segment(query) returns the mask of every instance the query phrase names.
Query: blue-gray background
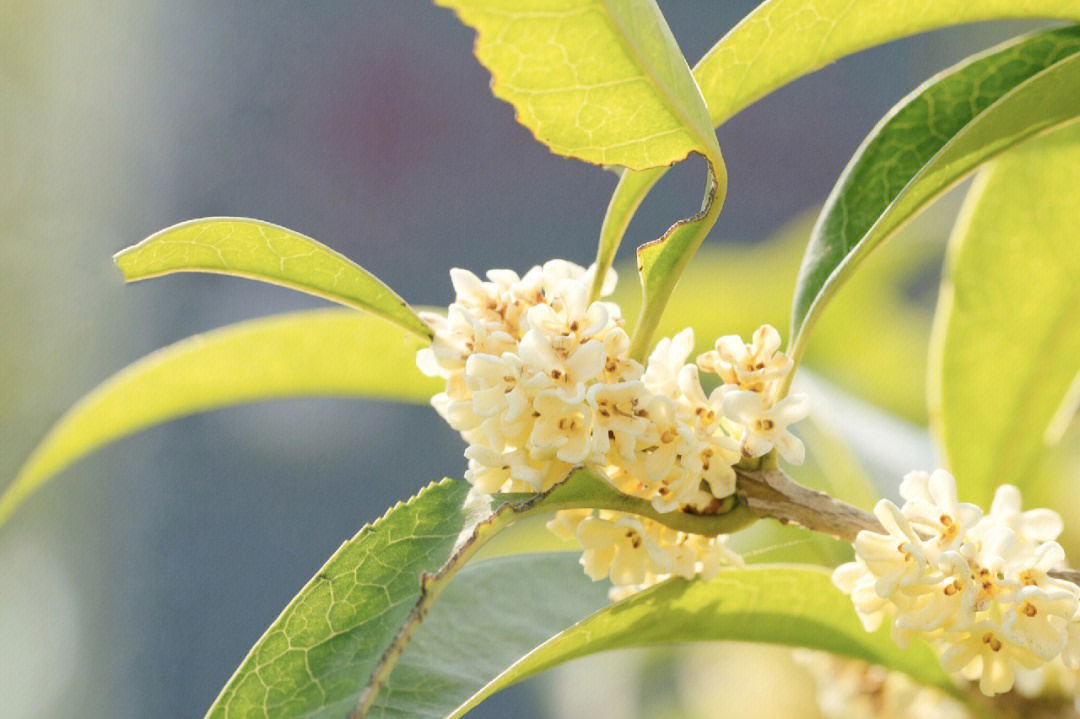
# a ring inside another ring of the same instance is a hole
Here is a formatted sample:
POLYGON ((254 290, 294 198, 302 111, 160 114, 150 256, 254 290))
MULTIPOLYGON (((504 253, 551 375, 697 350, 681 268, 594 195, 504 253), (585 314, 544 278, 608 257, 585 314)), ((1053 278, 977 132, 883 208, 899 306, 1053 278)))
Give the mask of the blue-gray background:
MULTIPOLYGON (((471 36, 450 13, 423 2, 90 2, 0 0, 0 486, 7 482, 50 424, 78 397, 119 367, 164 344, 233 321, 317 304, 296 293, 225 277, 183 275, 124 288, 109 255, 174 222, 206 215, 244 215, 273 221, 313 236, 359 261, 415 304, 445 304, 450 297, 449 266, 525 268, 556 256, 588 264, 615 175, 551 155, 514 122, 512 109, 489 96, 487 75, 471 56, 471 36)), ((428 409, 354 401, 290 401, 210 413, 143 433, 78 464, 34 498, 0 532, 0 717, 183 717, 200 716, 250 645, 330 552, 362 525, 430 480, 462 472, 461 443, 428 409)), ((755 241, 823 198, 863 136, 889 107, 934 71, 1016 32, 1018 25, 980 25, 922 36, 845 60, 790 86, 731 120, 719 133, 732 179, 727 207, 710 241, 755 241)), ((688 59, 696 61, 754 3, 680 0, 661 3, 688 59)), ((653 237, 698 203, 702 168, 692 163, 670 175, 640 212, 627 247, 653 237)), ((540 705, 525 688, 495 699, 476 716, 540 716, 540 705)))

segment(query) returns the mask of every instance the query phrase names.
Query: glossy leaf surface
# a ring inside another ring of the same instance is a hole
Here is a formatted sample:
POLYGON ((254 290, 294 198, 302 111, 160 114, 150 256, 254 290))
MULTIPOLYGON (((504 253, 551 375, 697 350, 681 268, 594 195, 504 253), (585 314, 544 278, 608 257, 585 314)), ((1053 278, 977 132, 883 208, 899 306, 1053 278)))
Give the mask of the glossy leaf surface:
POLYGON ((893 109, 862 144, 830 196, 811 237, 796 285, 792 318, 793 353, 797 358, 805 347, 810 327, 839 287, 871 253, 931 201, 983 163, 1038 134, 1074 121, 1080 114, 1080 28, 1074 27, 1029 36, 970 60, 934 78, 893 109))

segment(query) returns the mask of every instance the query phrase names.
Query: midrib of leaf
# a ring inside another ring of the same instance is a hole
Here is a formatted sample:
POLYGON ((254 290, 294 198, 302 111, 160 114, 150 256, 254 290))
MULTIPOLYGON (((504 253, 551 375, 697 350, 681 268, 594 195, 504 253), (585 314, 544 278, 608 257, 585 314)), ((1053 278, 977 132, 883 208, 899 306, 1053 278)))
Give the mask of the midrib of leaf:
MULTIPOLYGON (((641 51, 637 44, 632 41, 630 33, 610 6, 613 0, 598 0, 610 23, 616 30, 616 36, 626 51, 644 71, 654 87, 658 90, 668 109, 686 127, 690 129, 711 164, 715 162, 715 152, 714 147, 718 148, 716 136, 714 132, 704 132, 699 120, 693 119, 684 109, 675 94, 645 55, 641 51)), ((603 279, 603 273, 597 273, 600 283, 603 279)), ((698 92, 704 108, 704 99, 698 92)))
MULTIPOLYGON (((971 0, 958 6, 952 13, 936 10, 924 21, 901 23, 898 30, 888 16, 900 3, 864 3, 863 8, 868 15, 880 9, 883 18, 866 20, 865 39, 855 39, 850 44, 825 51, 828 43, 840 26, 840 20, 860 5, 858 0, 851 0, 832 17, 831 26, 818 44, 820 49, 810 58, 799 58, 783 72, 775 74, 768 82, 760 82, 752 92, 743 91, 719 96, 708 93, 712 86, 722 87, 730 76, 741 90, 755 75, 747 69, 765 59, 774 58, 785 49, 772 32, 760 44, 754 57, 746 62, 723 64, 717 58, 727 52, 736 53, 755 23, 767 23, 775 13, 784 13, 787 22, 796 11, 816 13, 820 3, 813 0, 771 0, 762 4, 721 38, 691 70, 706 102, 711 121, 716 128, 758 100, 799 77, 817 70, 845 56, 886 42, 948 26, 983 21, 1013 18, 1051 18, 1080 21, 1080 6, 1071 9, 1067 2, 1014 3, 998 2, 991 5, 983 0, 971 0), (710 73, 720 76, 719 80, 707 81, 705 76, 710 73)), ((598 299, 604 272, 610 267, 629 224, 644 198, 666 172, 668 168, 655 168, 634 172, 625 172, 621 177, 603 221, 597 255, 598 272, 591 299, 598 299)), ((923 8, 912 6, 910 11, 920 17, 923 8)))
POLYGON ((570 509, 611 509, 649 518, 682 531, 713 536, 730 533, 755 521, 756 517, 741 503, 729 504, 726 512, 710 515, 691 515, 684 513, 659 513, 646 501, 621 493, 587 470, 580 470, 545 492, 533 495, 495 495, 492 500, 497 506, 488 517, 476 523, 469 534, 460 541, 446 563, 436 573, 421 575, 420 597, 380 659, 358 698, 350 719, 363 719, 372 706, 411 639, 432 606, 459 570, 493 536, 517 521, 540 513, 547 514, 570 509))

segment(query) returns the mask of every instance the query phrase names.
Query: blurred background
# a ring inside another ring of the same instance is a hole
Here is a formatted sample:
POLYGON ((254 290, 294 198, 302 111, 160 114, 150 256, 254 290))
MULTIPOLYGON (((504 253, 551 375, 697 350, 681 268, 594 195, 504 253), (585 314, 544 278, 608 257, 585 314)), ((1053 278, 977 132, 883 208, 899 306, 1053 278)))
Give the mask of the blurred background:
MULTIPOLYGON (((414 304, 447 304, 450 266, 528 268, 556 256, 588 265, 615 174, 547 153, 488 90, 488 76, 471 55, 472 36, 450 13, 421 0, 288 3, 283 0, 215 2, 0 0, 0 445, 1 487, 61 413, 100 380, 155 348, 229 322, 319 304, 297 293, 221 276, 175 276, 125 288, 109 256, 170 223, 207 215, 243 215, 272 221, 312 236, 358 261, 414 304)), ((354 401, 304 399, 208 413, 142 433, 79 463, 33 498, 0 531, 0 717, 199 717, 269 622, 344 538, 429 481, 463 472, 461 440, 427 408, 354 401)), ((728 122, 719 132, 732 182, 725 212, 674 301, 668 328, 697 323, 700 341, 770 322, 784 329, 795 272, 813 215, 864 135, 890 106, 937 70, 1032 25, 973 25, 900 42, 842 61, 784 89, 728 122), (691 298, 715 308, 705 319, 688 311, 691 298)), ((843 417, 853 458, 887 494, 905 470, 934 462, 925 424, 925 350, 944 244, 959 196, 953 192, 914 225, 840 298, 866 310, 856 321, 825 322, 808 357, 807 387, 822 397, 824 427, 843 417)), ((496 697, 475 712, 474 717, 720 716, 701 686, 764 711, 776 685, 745 679, 760 663, 730 660, 730 648, 695 648, 693 654, 629 653, 572 666, 496 697), (667 676, 626 692, 618 689, 647 666, 663 666, 667 676), (721 680, 701 675, 714 665, 721 680)), ((697 207, 705 168, 692 161, 670 173, 639 212, 619 259, 697 207)), ((749 0, 660 2, 687 57, 694 62, 755 4, 749 0)), ((798 692, 807 678, 794 680, 788 716, 815 715, 798 692)), ((637 280, 624 264, 622 296, 632 305, 637 280)))

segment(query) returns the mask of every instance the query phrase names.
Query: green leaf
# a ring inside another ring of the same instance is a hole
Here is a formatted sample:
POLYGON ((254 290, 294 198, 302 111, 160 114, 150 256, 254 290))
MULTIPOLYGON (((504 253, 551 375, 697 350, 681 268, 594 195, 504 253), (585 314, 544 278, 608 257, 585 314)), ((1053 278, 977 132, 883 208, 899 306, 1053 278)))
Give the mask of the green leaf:
POLYGON ((618 648, 662 645, 677 642, 729 640, 751 641, 817 649, 877 664, 906 673, 921 684, 934 687, 963 700, 964 694, 944 673, 930 647, 916 640, 903 650, 894 643, 886 626, 874 633, 865 632, 848 598, 832 585, 828 572, 813 567, 762 566, 722 571, 713 581, 670 580, 608 607, 549 640, 515 663, 450 716, 457 717, 499 690, 572 659, 618 648))
POLYGON ((997 161, 979 177, 951 241, 950 255, 935 327, 931 371, 934 382, 932 425, 965 498, 985 504, 999 484, 1009 483, 1026 489, 1042 454, 1060 434, 1050 425, 1058 414, 1066 425, 1076 411, 1076 398, 1059 410, 1080 372, 1080 261, 1075 232, 1080 223, 1080 128, 1072 127, 1026 145, 997 161))
MULTIPOLYGON (((694 67, 693 74, 704 96, 713 125, 717 127, 760 98, 791 81, 860 50, 919 33, 957 24, 1012 18, 1042 18, 1080 21, 1080 6, 1073 0, 963 0, 898 0, 891 2, 853 2, 849 0, 773 0, 763 3, 722 38, 694 67)), ((623 174, 608 209, 599 238, 598 265, 608 267, 634 214, 646 195, 667 170, 661 168, 623 174)))
POLYGON ((375 704, 435 603, 457 572, 489 539, 519 519, 566 509, 593 507, 613 509, 662 520, 679 529, 707 534, 728 533, 755 519, 741 505, 724 515, 659 515, 648 502, 624 495, 593 473, 579 471, 543 494, 482 496, 469 494, 469 484, 448 479, 428 487, 413 499, 390 510, 382 519, 364 528, 329 560, 256 644, 212 707, 210 716, 306 717, 321 714, 340 715, 355 707, 361 717, 375 704))
POLYGON ((380 318, 348 310, 328 309, 287 314, 238 324, 188 338, 149 355, 112 376, 73 406, 57 423, 31 455, 0 499, 0 523, 32 492, 62 469, 100 446, 150 426, 193 413, 257 400, 304 396, 351 396, 424 403, 442 387, 439 381, 424 376, 415 368, 415 353, 427 342, 380 318))
POLYGON ((607 604, 608 582, 593 582, 586 576, 578 562, 580 547, 577 554, 510 556, 466 565, 433 607, 367 715, 372 719, 421 718, 437 719, 448 716, 514 662, 544 642, 607 604))
POLYGON ((204 272, 226 274, 270 282, 373 313, 399 325, 421 337, 430 338, 432 331, 401 298, 377 278, 344 256, 306 236, 267 222, 243 218, 207 218, 184 222, 165 229, 116 255, 114 259, 128 281, 142 280, 177 272, 204 272))
POLYGON ((475 511, 465 507, 470 486, 465 482, 446 480, 426 487, 408 502, 400 503, 348 541, 324 565, 263 635, 223 690, 208 713, 209 717, 275 717, 346 716, 352 708, 362 687, 422 594, 420 575, 436 572, 450 557, 464 528, 475 523, 475 511))
MULTIPOLYGON (((630 352, 638 360, 645 355, 658 319, 679 275, 716 220, 726 192, 726 170, 701 94, 661 13, 652 0, 436 0, 456 10, 463 22, 477 30, 476 55, 492 74, 493 94, 513 104, 519 120, 556 153, 604 165, 617 165, 636 170, 673 164, 698 151, 710 164, 709 188, 700 214, 675 224, 663 237, 639 249, 638 260, 645 299, 630 352)), ((599 273, 592 292, 597 296, 605 273, 599 273)))
POLYGON ((463 22, 477 31, 475 54, 491 73, 493 94, 513 105, 519 121, 554 152, 593 163, 638 169, 673 164, 695 151, 708 155, 719 154, 705 104, 684 58, 654 0, 437 0, 438 4, 454 9, 463 22))
POLYGON ((987 160, 1036 135, 1075 120, 1080 112, 1080 28, 1074 27, 1031 35, 972 59, 932 79, 892 110, 866 139, 834 189, 813 232, 796 285, 792 324, 794 340, 791 354, 797 361, 806 345, 809 330, 834 293, 868 255, 928 203, 987 160))

